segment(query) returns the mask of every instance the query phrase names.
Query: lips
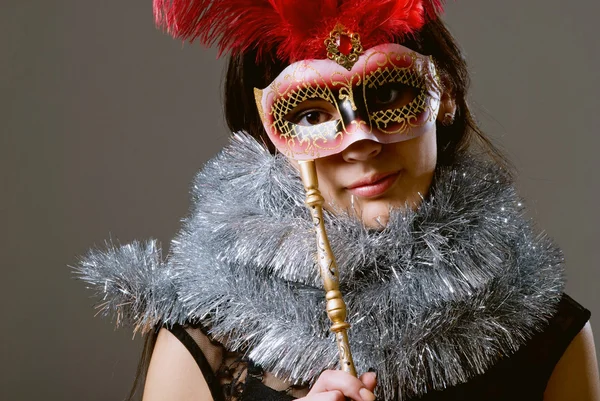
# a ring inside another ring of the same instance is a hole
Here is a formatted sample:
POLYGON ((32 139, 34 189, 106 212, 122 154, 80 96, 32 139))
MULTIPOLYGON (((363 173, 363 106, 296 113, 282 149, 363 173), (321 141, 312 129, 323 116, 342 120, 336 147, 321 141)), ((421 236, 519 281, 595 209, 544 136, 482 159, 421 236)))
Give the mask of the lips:
POLYGON ((367 198, 373 198, 383 194, 395 183, 400 173, 401 172, 389 172, 391 173, 376 174, 356 182, 345 188, 354 195, 367 198))

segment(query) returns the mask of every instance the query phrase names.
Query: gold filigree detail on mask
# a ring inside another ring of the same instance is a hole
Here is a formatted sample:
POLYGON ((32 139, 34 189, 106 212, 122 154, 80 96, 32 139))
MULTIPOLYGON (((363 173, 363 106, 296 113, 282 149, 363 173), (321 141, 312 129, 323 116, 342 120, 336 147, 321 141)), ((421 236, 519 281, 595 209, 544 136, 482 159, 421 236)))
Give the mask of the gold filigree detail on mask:
POLYGON ((262 102, 263 90, 256 88, 254 88, 255 104, 256 102, 257 109, 262 122, 264 123, 265 119, 264 111, 263 109, 262 102))
POLYGON ((357 33, 351 33, 342 25, 338 23, 331 32, 329 37, 325 39, 324 43, 327 51, 327 57, 342 66, 348 70, 351 70, 354 65, 358 60, 360 55, 363 53, 363 47, 360 41, 360 35, 357 33))
POLYGON ((372 123, 380 132, 391 135, 405 133, 411 129, 424 125, 418 123, 418 114, 422 113, 428 107, 427 97, 424 92, 420 92, 420 94, 412 101, 408 104, 398 109, 389 109, 381 110, 370 113, 370 119, 372 123), (388 130, 387 127, 391 124, 398 124, 398 126, 392 130, 388 130))
MULTIPOLYGON (((263 122, 285 142, 290 155, 306 155, 318 158, 320 150, 336 150, 343 142, 342 138, 355 130, 370 132, 376 131, 383 135, 409 134, 411 129, 420 128, 435 119, 435 110, 441 84, 432 59, 413 52, 399 53, 377 51, 370 54, 364 62, 365 66, 360 72, 347 76, 337 70, 327 80, 318 70, 303 64, 300 69, 311 69, 314 77, 306 80, 294 72, 285 75, 281 81, 271 84, 266 95, 276 97, 264 117, 263 122), (294 109, 303 102, 316 99, 323 100, 336 107, 339 117, 341 105, 347 102, 355 112, 358 108, 358 102, 362 102, 366 114, 360 118, 345 122, 342 118, 314 125, 300 125, 293 122, 294 109), (370 110, 369 92, 390 83, 400 83, 415 89, 414 98, 402 106, 370 110), (374 70, 367 71, 368 66, 377 66, 374 70)), ((255 90, 257 104, 262 105, 262 94, 255 90)), ((261 105, 258 112, 263 113, 261 105)))
POLYGON ((312 86, 307 83, 302 83, 299 88, 292 90, 287 90, 282 93, 277 88, 273 88, 281 97, 274 102, 270 112, 273 121, 270 128, 278 132, 279 136, 287 141, 288 146, 293 147, 294 143, 302 144, 306 142, 306 154, 312 154, 313 149, 318 141, 325 144, 343 133, 337 132, 332 139, 331 130, 331 124, 320 124, 308 127, 299 126, 293 123, 286 118, 295 107, 305 101, 313 99, 320 99, 325 100, 334 105, 336 104, 334 95, 329 87, 325 86, 312 86))
POLYGON ((358 72, 350 77, 347 77, 342 74, 338 72, 332 75, 332 80, 331 82, 333 86, 338 86, 342 87, 339 89, 338 98, 343 101, 347 101, 350 103, 352 110, 356 111, 357 109, 354 98, 353 89, 354 86, 359 86, 362 81, 362 77, 358 72), (339 76, 341 78, 336 78, 339 76))
MULTIPOLYGON (((398 108, 390 108, 374 111, 368 111, 369 119, 372 126, 382 133, 391 135, 407 133, 410 129, 421 127, 431 120, 433 115, 430 103, 430 90, 439 87, 439 79, 436 74, 431 77, 430 68, 431 58, 418 57, 416 53, 406 53, 393 55, 385 53, 374 53, 369 58, 379 55, 385 54, 387 60, 376 63, 382 66, 365 76, 363 83, 365 89, 373 89, 388 83, 400 83, 410 86, 419 90, 418 95, 406 105, 398 108), (404 67, 397 66, 394 61, 405 61, 406 57, 410 57, 410 64, 404 67), (419 117, 426 110, 430 111, 428 118, 419 123, 419 117), (387 129, 391 124, 396 125, 393 130, 387 129)), ((364 103, 368 106, 367 98, 364 103)))

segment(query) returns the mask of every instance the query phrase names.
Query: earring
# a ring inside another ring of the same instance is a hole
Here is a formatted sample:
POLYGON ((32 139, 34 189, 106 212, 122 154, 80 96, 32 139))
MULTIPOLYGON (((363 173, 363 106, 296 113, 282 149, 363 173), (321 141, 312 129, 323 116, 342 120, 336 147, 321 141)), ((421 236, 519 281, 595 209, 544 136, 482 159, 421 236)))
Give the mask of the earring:
POLYGON ((454 117, 455 117, 453 113, 448 112, 444 114, 444 117, 442 121, 442 125, 445 126, 449 126, 453 124, 454 122, 454 117))

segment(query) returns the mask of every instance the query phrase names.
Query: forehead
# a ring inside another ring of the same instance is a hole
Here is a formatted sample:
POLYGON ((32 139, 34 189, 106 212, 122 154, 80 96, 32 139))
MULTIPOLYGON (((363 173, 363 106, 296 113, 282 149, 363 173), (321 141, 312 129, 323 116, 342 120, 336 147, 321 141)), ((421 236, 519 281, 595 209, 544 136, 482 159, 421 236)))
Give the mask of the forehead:
POLYGON ((361 84, 361 77, 365 77, 376 71, 386 71, 403 69, 424 74, 430 70, 430 58, 422 55, 408 48, 398 44, 383 44, 366 50, 352 68, 348 70, 335 62, 327 59, 315 60, 302 60, 291 64, 278 75, 269 87, 276 97, 307 85, 316 86, 342 87, 351 84, 356 85, 361 84))

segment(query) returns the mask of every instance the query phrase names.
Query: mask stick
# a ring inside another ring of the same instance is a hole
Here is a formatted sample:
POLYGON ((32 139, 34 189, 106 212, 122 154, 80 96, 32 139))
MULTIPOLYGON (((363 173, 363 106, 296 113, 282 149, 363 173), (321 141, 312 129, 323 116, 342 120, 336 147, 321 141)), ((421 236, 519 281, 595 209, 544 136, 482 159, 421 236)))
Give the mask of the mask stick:
POLYGON ((332 252, 324 226, 322 205, 325 201, 318 188, 318 182, 315 164, 314 160, 303 160, 299 162, 301 176, 306 192, 306 204, 311 213, 316 234, 317 246, 317 260, 326 293, 326 308, 328 316, 332 323, 330 330, 335 333, 340 361, 340 368, 356 377, 357 375, 350 349, 347 332, 351 325, 346 322, 347 311, 346 305, 339 290, 339 271, 332 252))

